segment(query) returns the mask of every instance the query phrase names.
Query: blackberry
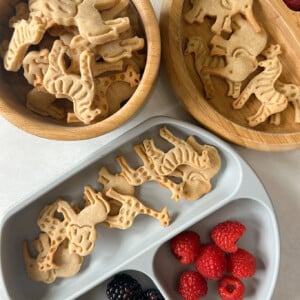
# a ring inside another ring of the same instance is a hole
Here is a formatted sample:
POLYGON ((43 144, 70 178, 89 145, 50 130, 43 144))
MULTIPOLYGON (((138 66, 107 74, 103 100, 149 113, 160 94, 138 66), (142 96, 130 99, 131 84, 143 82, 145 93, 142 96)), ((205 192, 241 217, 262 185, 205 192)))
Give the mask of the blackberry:
POLYGON ((141 286, 137 280, 132 277, 128 274, 124 273, 120 273, 115 275, 112 280, 108 283, 106 291, 107 296, 109 300, 140 300, 144 299, 144 293, 141 286))
POLYGON ((163 296, 161 294, 158 290, 154 288, 151 288, 149 289, 144 292, 145 298, 145 300, 164 300, 163 296))

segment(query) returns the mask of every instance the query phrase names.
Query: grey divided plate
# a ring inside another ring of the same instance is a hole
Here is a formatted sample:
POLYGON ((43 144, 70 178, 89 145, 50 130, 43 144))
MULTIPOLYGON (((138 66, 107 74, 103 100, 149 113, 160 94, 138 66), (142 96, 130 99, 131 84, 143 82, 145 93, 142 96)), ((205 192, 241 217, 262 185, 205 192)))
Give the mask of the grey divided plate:
MULTIPOLYGON (((270 200, 263 186, 254 173, 232 148, 215 136, 196 126, 180 121, 163 117, 155 117, 144 122, 97 151, 60 178, 9 211, 2 221, 1 228, 1 274, 7 299, 22 300, 41 299, 106 299, 105 292, 107 282, 114 274, 124 271, 131 273, 142 282, 144 288, 157 287, 166 299, 181 299, 176 291, 176 283, 179 275, 186 267, 179 264, 170 252, 168 241, 174 236, 184 230, 191 228, 199 232, 203 241, 208 240, 208 232, 216 223, 235 218, 247 226, 246 235, 240 241, 240 246, 252 252, 257 257, 257 271, 254 277, 244 281, 247 290, 245 299, 271 299, 278 273, 280 252, 278 227, 270 200), (140 161, 132 147, 147 138, 151 138, 162 148, 167 149, 171 146, 159 136, 159 129, 164 125, 174 134, 185 139, 191 135, 195 136, 198 142, 215 146, 221 155, 222 165, 220 172, 213 178, 211 191, 198 200, 174 202, 169 191, 152 182, 147 183, 137 188, 137 197, 144 203, 154 209, 160 210, 167 205, 171 219, 170 227, 161 227, 158 221, 148 216, 142 215, 137 217, 133 225, 127 230, 113 229, 97 226, 98 238, 92 254, 86 257, 80 272, 76 276, 66 279, 57 279, 54 283, 49 285, 32 281, 28 278, 22 256, 22 243, 23 239, 32 240, 38 238, 39 230, 36 221, 40 211, 45 205, 54 202, 59 196, 68 199, 81 199, 84 185, 90 185, 100 191, 102 186, 96 182, 100 167, 105 166, 113 173, 120 171, 116 157, 122 155, 133 165, 138 165, 140 161)), ((208 299, 218 299, 214 283, 210 281, 208 299)))

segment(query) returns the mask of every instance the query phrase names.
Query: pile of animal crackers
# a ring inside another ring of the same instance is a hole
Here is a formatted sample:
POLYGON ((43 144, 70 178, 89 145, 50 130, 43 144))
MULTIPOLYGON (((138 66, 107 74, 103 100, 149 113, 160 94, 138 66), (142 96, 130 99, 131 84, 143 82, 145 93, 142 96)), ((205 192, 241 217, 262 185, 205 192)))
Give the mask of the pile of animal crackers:
POLYGON ((65 120, 69 123, 90 124, 103 120, 117 111, 132 95, 138 86, 145 65, 146 55, 145 43, 137 15, 129 0, 84 0, 80 1, 68 0, 54 0, 50 1, 38 0, 29 0, 28 3, 21 2, 15 6, 16 14, 9 21, 9 25, 13 30, 11 39, 3 41, 1 47, 5 70, 16 72, 23 67, 24 75, 28 82, 34 88, 26 95, 26 104, 29 109, 43 116, 47 116, 60 120, 65 120))
POLYGON ((84 186, 83 197, 85 201, 84 205, 75 204, 60 198, 43 208, 40 212, 37 222, 40 232, 39 237, 31 243, 36 253, 32 254, 28 241, 23 242, 23 254, 28 275, 33 280, 51 284, 57 277, 69 277, 78 273, 83 262, 83 258, 91 253, 94 247, 97 236, 96 225, 102 225, 109 228, 126 229, 131 227, 136 216, 140 214, 146 214, 160 221, 161 226, 169 226, 170 217, 166 206, 159 212, 143 204, 135 195, 135 188, 140 186, 149 181, 157 182, 161 187, 170 190, 172 200, 197 200, 212 189, 211 179, 220 171, 221 159, 217 149, 209 145, 200 145, 194 136, 190 136, 185 140, 177 137, 165 127, 160 129, 160 137, 172 146, 165 152, 156 146, 154 139, 144 139, 141 143, 134 146, 135 153, 142 164, 136 168, 132 168, 124 156, 120 156, 115 159, 121 168, 121 172, 113 174, 103 165, 98 174, 98 182, 102 187, 101 191, 97 191, 91 186, 84 186))
POLYGON ((269 44, 268 35, 262 25, 258 24, 253 13, 253 0, 236 1, 232 0, 193 0, 189 9, 184 15, 184 21, 195 26, 203 25, 205 17, 212 17, 213 23, 211 27, 212 36, 208 42, 202 36, 196 35, 187 37, 187 43, 185 47, 185 55, 194 55, 194 66, 203 84, 205 98, 210 99, 216 95, 212 75, 225 79, 228 85, 228 95, 234 99, 232 105, 233 109, 242 109, 253 94, 261 105, 254 115, 247 117, 248 125, 254 127, 269 119, 271 124, 280 125, 280 113, 287 109, 289 102, 293 105, 295 112, 294 122, 300 123, 300 86, 290 83, 284 83, 279 78, 282 72, 282 64, 279 57, 282 52, 279 44, 269 44))

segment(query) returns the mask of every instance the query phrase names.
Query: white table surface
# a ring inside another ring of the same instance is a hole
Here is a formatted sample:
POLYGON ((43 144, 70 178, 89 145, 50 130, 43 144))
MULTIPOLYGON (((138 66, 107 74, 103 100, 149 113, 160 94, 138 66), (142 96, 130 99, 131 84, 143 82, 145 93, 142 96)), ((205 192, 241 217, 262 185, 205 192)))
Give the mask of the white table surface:
MULTIPOLYGON (((83 160, 90 154, 108 142, 151 116, 163 115, 193 122, 190 116, 184 112, 174 95, 163 70, 161 70, 153 91, 147 102, 136 116, 120 128, 105 136, 83 141, 68 142, 47 140, 30 135, 18 129, 0 117, 0 217, 1 219, 11 207, 21 202, 33 193, 44 187, 58 176, 63 174, 71 168, 79 160, 83 160)), ((280 270, 275 292, 272 299, 277 300, 287 299, 292 300, 300 299, 299 293, 300 263, 299 257, 300 249, 299 233, 300 229, 300 150, 278 153, 263 152, 246 149, 233 145, 237 152, 249 163, 263 183, 273 203, 278 220, 281 238, 281 257, 280 270)), ((160 10, 161 0, 151 0, 158 17, 160 10)), ((0 300, 4 298, 0 288, 0 300)))

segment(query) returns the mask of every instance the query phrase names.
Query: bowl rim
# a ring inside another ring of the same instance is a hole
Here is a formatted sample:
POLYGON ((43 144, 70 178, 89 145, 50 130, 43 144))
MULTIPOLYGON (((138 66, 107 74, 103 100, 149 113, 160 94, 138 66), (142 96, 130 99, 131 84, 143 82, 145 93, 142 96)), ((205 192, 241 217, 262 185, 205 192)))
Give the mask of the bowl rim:
MULTIPOLYGON (((212 132, 228 141, 250 149, 264 151, 286 151, 296 149, 300 147, 300 132, 286 133, 273 133, 260 131, 237 124, 233 122, 214 109, 210 105, 199 92, 192 80, 184 59, 181 37, 178 34, 181 21, 182 8, 185 0, 170 0, 168 1, 163 1, 160 20, 161 35, 164 42, 162 45, 162 62, 177 97, 185 110, 197 121, 212 132), (197 105, 201 110, 201 118, 195 109, 197 105)), ((285 10, 290 14, 294 15, 296 13, 287 9, 282 1, 275 0, 276 6, 285 10)))
POLYGON ((142 75, 140 83, 129 101, 120 109, 116 113, 97 123, 89 125, 75 127, 67 126, 53 122, 45 122, 46 118, 31 113, 21 114, 20 104, 10 103, 0 96, 0 114, 8 121, 20 129, 39 137, 54 140, 81 140, 93 138, 107 133, 112 131, 120 126, 130 119, 141 107, 148 97, 152 89, 157 78, 160 64, 161 54, 161 39, 160 35, 159 24, 152 5, 149 0, 130 0, 135 7, 139 14, 145 31, 147 48, 146 65, 142 75), (16 109, 18 114, 16 116, 16 109))

